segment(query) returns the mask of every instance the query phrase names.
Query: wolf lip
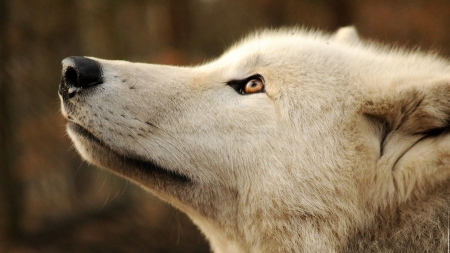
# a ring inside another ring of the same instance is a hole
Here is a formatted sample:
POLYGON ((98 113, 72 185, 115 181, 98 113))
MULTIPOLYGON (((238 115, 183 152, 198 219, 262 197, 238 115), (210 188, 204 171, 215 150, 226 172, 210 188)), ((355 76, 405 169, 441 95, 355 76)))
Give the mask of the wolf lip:
POLYGON ((190 178, 182 174, 176 172, 172 170, 168 170, 150 161, 145 160, 127 155, 122 154, 114 150, 98 138, 88 130, 82 126, 76 123, 69 121, 68 127, 78 135, 100 146, 108 152, 118 157, 124 164, 128 165, 133 168, 137 168, 140 170, 161 175, 164 175, 169 177, 175 179, 180 182, 187 183, 191 182, 190 178))
POLYGON ((73 130, 78 134, 84 137, 85 138, 95 142, 104 147, 107 146, 90 132, 86 129, 80 125, 76 123, 69 121, 68 123, 68 127, 72 130, 73 130))

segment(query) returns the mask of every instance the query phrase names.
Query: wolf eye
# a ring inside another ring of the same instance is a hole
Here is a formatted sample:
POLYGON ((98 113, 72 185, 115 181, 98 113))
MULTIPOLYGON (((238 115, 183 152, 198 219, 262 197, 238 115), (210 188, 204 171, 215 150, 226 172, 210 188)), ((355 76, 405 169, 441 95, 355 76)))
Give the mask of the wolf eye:
POLYGON ((253 93, 262 92, 264 91, 264 84, 262 80, 258 78, 254 78, 254 79, 249 80, 245 85, 242 90, 243 94, 249 94, 253 93))
POLYGON ((232 80, 227 82, 226 84, 231 87, 238 93, 242 95, 261 93, 265 92, 265 84, 264 79, 261 75, 257 74, 247 78, 239 80, 232 80))

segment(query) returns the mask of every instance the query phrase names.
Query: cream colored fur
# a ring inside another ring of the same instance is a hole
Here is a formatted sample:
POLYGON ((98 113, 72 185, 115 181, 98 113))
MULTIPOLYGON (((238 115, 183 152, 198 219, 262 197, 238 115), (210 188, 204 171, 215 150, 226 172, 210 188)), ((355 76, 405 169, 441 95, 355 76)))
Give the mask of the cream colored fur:
POLYGON ((360 40, 354 28, 346 27, 331 35, 300 29, 265 30, 249 36, 231 48, 218 59, 197 67, 177 67, 96 59, 102 66, 104 83, 62 104, 62 113, 69 119, 68 133, 83 158, 132 180, 188 214, 209 240, 214 252, 424 252, 441 252, 447 250, 449 221, 450 136, 447 131, 450 120, 450 62, 435 55, 389 48, 360 40), (262 75, 265 83, 265 93, 240 95, 226 83, 232 80, 242 80, 256 74, 262 75), (82 126, 100 141, 93 141, 75 131, 71 124, 82 126), (147 167, 150 162, 185 178, 181 179, 147 167))

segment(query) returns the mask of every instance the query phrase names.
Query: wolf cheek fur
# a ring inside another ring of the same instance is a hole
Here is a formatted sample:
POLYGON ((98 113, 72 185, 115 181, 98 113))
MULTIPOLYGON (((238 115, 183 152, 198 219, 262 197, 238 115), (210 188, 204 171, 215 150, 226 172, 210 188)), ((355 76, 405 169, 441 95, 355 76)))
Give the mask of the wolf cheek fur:
POLYGON ((69 121, 67 130, 81 156, 88 161, 113 171, 135 182, 188 214, 204 233, 215 252, 421 252, 441 252, 447 248, 447 225, 450 208, 450 137, 448 133, 450 110, 450 62, 435 55, 396 49, 361 41, 354 28, 346 27, 331 35, 300 29, 266 30, 250 35, 215 60, 197 67, 176 67, 78 57, 64 59, 60 93, 63 114, 69 121), (248 92, 241 92, 249 84, 248 92))

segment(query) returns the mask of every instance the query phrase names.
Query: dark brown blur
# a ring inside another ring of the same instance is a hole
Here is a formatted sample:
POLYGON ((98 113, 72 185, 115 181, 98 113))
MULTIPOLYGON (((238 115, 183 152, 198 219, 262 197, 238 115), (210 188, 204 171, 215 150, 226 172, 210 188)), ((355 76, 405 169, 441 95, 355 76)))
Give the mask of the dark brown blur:
POLYGON ((259 28, 297 25, 318 28, 330 31, 346 25, 355 25, 362 37, 412 48, 436 51, 445 56, 450 56, 450 0, 385 0, 375 1, 353 0, 155 0, 67 0, 63 1, 45 0, 0 0, 0 238, 0 252, 96 252, 209 252, 209 247, 203 236, 186 216, 123 179, 82 162, 65 133, 65 122, 60 115, 57 89, 60 77, 60 61, 67 56, 76 55, 96 56, 102 58, 178 65, 197 64, 217 56, 241 36, 259 28))

